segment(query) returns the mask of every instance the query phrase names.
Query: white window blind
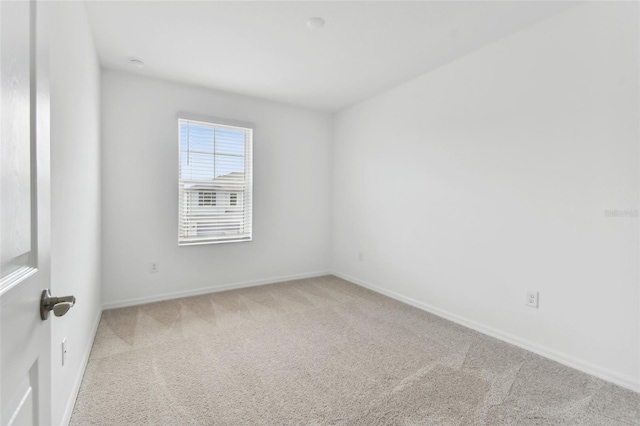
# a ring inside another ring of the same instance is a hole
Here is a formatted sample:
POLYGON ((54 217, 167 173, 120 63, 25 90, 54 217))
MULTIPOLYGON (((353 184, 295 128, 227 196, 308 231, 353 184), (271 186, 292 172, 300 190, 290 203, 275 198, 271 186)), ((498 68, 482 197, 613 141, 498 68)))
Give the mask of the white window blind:
POLYGON ((252 240, 252 129, 184 119, 179 119, 179 245, 248 241, 252 240))

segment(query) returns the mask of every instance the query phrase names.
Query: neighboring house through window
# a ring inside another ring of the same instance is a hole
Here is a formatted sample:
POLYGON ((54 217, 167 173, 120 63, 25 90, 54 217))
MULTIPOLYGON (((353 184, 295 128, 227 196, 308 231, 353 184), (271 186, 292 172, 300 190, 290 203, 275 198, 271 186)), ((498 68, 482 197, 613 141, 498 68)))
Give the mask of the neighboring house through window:
POLYGON ((252 237, 252 129, 248 127, 241 127, 202 121, 179 119, 179 234, 178 241, 180 245, 244 241, 250 241, 252 237))

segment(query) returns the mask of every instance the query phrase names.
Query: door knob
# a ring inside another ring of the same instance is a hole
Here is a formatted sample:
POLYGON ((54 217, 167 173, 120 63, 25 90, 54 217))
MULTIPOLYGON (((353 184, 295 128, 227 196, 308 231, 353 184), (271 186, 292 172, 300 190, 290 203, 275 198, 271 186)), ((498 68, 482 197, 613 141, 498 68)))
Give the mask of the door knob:
POLYGON ((42 320, 48 320, 50 313, 53 310, 55 316, 59 317, 65 315, 69 310, 75 304, 76 300, 75 296, 52 297, 49 289, 47 289, 42 291, 40 310, 40 315, 42 320))

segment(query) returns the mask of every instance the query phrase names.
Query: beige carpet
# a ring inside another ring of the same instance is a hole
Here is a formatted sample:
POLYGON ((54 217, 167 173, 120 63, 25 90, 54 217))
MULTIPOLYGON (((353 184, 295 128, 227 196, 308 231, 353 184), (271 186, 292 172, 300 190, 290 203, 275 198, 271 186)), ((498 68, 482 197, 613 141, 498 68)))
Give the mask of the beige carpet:
POLYGON ((71 425, 389 425, 640 425, 640 395, 592 377, 331 276, 327 276, 119 309, 104 312, 72 417, 71 425))

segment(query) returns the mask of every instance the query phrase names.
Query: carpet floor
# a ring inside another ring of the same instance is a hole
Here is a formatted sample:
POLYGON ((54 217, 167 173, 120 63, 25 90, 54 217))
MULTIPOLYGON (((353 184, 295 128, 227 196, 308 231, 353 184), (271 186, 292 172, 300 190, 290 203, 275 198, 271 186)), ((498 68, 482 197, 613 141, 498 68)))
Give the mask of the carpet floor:
POLYGON ((71 425, 497 425, 640 425, 640 395, 603 381, 332 276, 326 276, 104 311, 71 420, 71 425))

